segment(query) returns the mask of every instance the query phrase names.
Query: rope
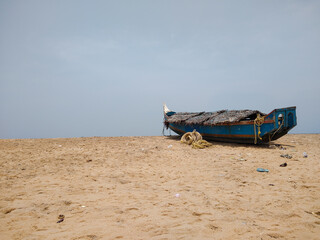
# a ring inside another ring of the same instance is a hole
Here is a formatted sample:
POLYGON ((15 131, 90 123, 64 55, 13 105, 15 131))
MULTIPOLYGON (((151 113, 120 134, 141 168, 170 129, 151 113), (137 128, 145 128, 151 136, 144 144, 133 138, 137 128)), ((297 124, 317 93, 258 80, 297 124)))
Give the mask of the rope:
POLYGON ((283 125, 284 123, 284 118, 276 131, 275 131, 271 137, 269 135, 269 142, 271 142, 271 141, 274 136, 280 129, 283 125))
POLYGON ((170 127, 169 130, 169 135, 167 135, 165 134, 165 130, 166 126, 165 125, 163 126, 162 135, 168 137, 168 136, 172 136, 170 127))
POLYGON ((261 118, 260 114, 257 114, 257 118, 254 121, 254 133, 255 137, 254 144, 257 144, 257 137, 261 140, 263 139, 260 136, 261 133, 260 128, 263 123, 264 123, 264 119, 263 115, 261 118), (256 125, 257 127, 258 131, 258 135, 256 132, 256 125))
POLYGON ((171 130, 169 127, 169 123, 167 122, 165 118, 163 118, 163 124, 162 135, 165 136, 171 136, 171 130), (165 129, 167 129, 168 130, 169 128, 169 133, 170 135, 165 135, 165 129))
POLYGON ((213 145, 205 140, 203 140, 201 134, 195 130, 192 131, 194 132, 188 132, 184 134, 181 138, 181 142, 190 145, 192 145, 193 148, 203 149, 204 148, 213 145))
POLYGON ((213 145, 205 140, 199 140, 197 141, 192 143, 192 147, 195 148, 201 149, 212 146, 213 145))

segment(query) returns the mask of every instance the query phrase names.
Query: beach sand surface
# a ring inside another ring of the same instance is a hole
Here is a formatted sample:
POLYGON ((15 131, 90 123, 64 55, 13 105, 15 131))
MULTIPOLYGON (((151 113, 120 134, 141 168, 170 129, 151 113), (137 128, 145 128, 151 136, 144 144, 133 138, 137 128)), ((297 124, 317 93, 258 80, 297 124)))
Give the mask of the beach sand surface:
POLYGON ((179 138, 162 136, 146 137, 103 137, 59 139, 26 139, 0 140, 0 239, 66 239, 79 240, 118 239, 286 239, 320 239, 320 134, 289 134, 269 145, 260 146, 212 142, 213 146, 203 149, 194 149, 190 146, 180 142, 179 138), (256 168, 265 168, 270 172, 258 172, 256 168), (286 167, 279 167, 284 163, 288 163, 286 167))

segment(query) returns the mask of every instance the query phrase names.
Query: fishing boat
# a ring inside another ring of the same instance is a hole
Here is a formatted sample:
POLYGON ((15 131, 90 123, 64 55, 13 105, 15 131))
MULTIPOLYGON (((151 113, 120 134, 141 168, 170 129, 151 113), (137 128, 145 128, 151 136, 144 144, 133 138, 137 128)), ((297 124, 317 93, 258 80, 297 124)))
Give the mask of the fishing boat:
POLYGON ((296 107, 288 107, 275 109, 268 114, 265 114, 257 110, 223 110, 212 112, 177 112, 171 111, 164 103, 163 107, 164 115, 164 127, 168 128, 180 135, 195 130, 201 134, 203 138, 207 140, 227 142, 258 144, 268 143, 271 141, 278 139, 288 133, 293 127, 297 125, 296 114, 296 107))

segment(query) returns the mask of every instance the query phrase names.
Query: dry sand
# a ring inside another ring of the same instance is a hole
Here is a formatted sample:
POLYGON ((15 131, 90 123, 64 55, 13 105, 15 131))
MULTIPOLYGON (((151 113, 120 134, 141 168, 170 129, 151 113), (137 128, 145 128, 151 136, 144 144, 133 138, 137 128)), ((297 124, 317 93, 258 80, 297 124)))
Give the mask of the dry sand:
POLYGON ((193 149, 187 145, 180 143, 178 138, 160 137, 95 137, 91 138, 0 140, 0 239, 146 239, 316 239, 320 239, 320 134, 309 134, 307 135, 288 135, 274 142, 283 146, 254 146, 237 144, 215 143, 212 147, 204 149, 193 149), (256 172, 258 167, 269 169, 270 173, 256 172), (57 223, 59 215, 64 215, 64 221, 57 223), (291 159, 280 157, 284 154, 292 155, 291 159), (278 167, 284 162, 288 163, 287 167, 278 167), (307 152, 308 158, 303 158, 303 152, 307 152))

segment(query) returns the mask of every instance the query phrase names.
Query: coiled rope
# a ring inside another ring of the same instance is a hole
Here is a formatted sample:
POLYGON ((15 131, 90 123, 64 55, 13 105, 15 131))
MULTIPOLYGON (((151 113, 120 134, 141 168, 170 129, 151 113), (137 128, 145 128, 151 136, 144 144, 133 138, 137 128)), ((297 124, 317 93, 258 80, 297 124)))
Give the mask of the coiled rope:
POLYGON ((190 145, 192 145, 193 148, 203 149, 204 148, 213 145, 205 140, 203 140, 201 134, 195 130, 192 131, 194 132, 188 132, 184 134, 181 138, 181 142, 190 145))
POLYGON ((255 134, 254 144, 257 144, 257 137, 261 140, 263 139, 260 136, 261 132, 260 130, 261 126, 264 122, 264 116, 262 116, 259 114, 257 114, 257 116, 255 120, 254 121, 254 136, 255 134), (258 135, 256 132, 256 126, 258 130, 258 135))

